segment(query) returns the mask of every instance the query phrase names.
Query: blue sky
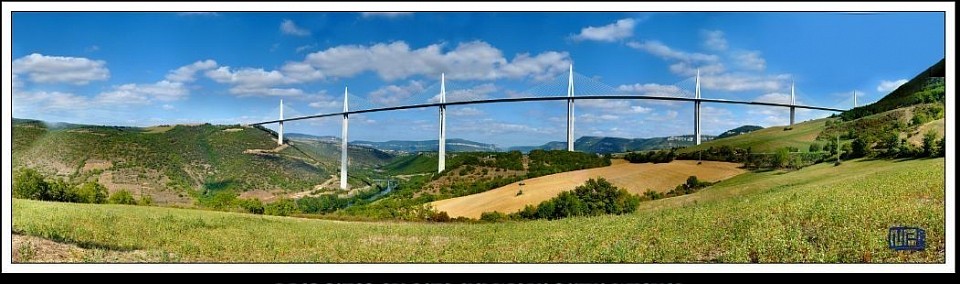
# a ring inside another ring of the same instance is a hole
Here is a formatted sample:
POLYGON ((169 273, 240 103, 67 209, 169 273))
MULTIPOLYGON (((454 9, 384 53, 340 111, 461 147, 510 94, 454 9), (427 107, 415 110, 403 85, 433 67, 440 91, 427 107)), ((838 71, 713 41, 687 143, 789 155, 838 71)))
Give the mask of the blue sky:
MULTIPOLYGON (((790 82, 796 82, 797 103, 849 109, 856 90, 861 104, 875 101, 944 56, 944 19, 942 13, 579 13, 201 13, 15 13, 13 17, 13 117, 78 123, 139 126, 205 122, 220 124, 248 123, 278 118, 280 98, 284 100, 286 117, 342 110, 343 87, 350 87, 351 108, 429 101, 438 91, 439 73, 446 73, 448 100, 532 95, 565 95, 567 70, 574 63, 579 94, 587 95, 605 88, 623 93, 686 96, 693 91, 693 73, 701 69, 702 97, 775 102, 789 102, 790 82)), ((449 106, 448 136, 507 146, 532 145, 565 140, 565 102, 449 106)), ((692 134, 692 104, 649 101, 582 101, 577 102, 576 136, 649 137, 692 134)), ((416 140, 437 139, 436 108, 351 116, 350 140, 416 140)), ((704 104, 704 134, 717 134, 746 123, 767 126, 787 124, 789 112, 782 108, 704 104)), ((341 126, 336 118, 285 123, 286 132, 339 136, 341 126)), ((798 111, 799 121, 827 116, 828 112, 798 111)))

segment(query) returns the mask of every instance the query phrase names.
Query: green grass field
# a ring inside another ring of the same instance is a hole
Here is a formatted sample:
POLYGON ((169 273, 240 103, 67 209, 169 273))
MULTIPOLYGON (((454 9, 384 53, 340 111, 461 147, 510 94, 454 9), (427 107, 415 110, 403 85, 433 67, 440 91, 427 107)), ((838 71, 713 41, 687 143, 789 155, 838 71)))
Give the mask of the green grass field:
POLYGON ((821 164, 790 172, 773 171, 740 175, 694 194, 642 203, 639 212, 622 216, 582 217, 558 220, 472 224, 462 223, 345 222, 152 207, 56 203, 16 199, 13 203, 13 227, 15 232, 101 250, 135 250, 148 255, 165 255, 159 261, 186 262, 545 262, 635 262, 643 263, 698 262, 746 263, 755 262, 944 262, 944 158, 901 161, 881 160, 848 161, 838 167, 828 164, 821 164), (895 225, 919 226, 927 230, 927 250, 919 252, 894 252, 886 247, 887 228, 895 225))
POLYGON ((814 143, 816 138, 825 127, 825 122, 832 118, 823 118, 795 124, 790 130, 784 130, 785 126, 778 126, 770 127, 745 134, 705 142, 699 145, 682 148, 679 152, 684 153, 695 152, 699 150, 726 145, 745 149, 751 147, 754 152, 773 152, 782 147, 796 147, 801 151, 807 151, 810 144, 814 143))

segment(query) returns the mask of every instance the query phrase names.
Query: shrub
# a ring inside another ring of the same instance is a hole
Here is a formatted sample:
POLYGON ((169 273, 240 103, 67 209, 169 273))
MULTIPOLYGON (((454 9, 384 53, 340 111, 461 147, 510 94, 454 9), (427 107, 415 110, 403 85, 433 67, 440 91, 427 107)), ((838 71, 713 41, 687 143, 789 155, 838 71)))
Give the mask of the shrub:
POLYGON ((77 192, 80 202, 89 203, 94 203, 99 204, 106 203, 109 194, 107 188, 100 184, 96 182, 88 182, 83 184, 78 188, 77 192))
POLYGON ((153 203, 153 201, 152 196, 148 195, 143 195, 145 196, 141 196, 140 200, 136 203, 139 205, 146 206, 152 205, 153 203))
POLYGON ((129 191, 125 190, 120 190, 110 195, 109 199, 109 203, 114 204, 122 204, 135 205, 137 202, 129 191))
POLYGON ((296 203, 291 199, 284 198, 277 201, 268 204, 264 206, 264 214, 282 216, 287 216, 292 214, 297 213, 296 203))
POLYGON ((238 199, 237 202, 240 207, 245 211, 249 213, 256 214, 264 214, 264 206, 261 200, 257 199, 238 199))
POLYGON ((809 147, 808 151, 811 152, 818 152, 822 150, 822 145, 821 145, 818 143, 812 143, 814 144, 810 144, 809 147))
POLYGON ((635 211, 639 205, 640 197, 629 193, 625 190, 615 187, 603 178, 589 180, 584 184, 571 191, 563 192, 559 195, 536 206, 529 205, 519 212, 510 215, 526 219, 556 219, 574 216, 592 216, 604 214, 622 214, 635 211))
POLYGON ((61 179, 56 179, 53 181, 48 183, 48 191, 46 195, 43 200, 53 201, 68 202, 81 202, 80 199, 72 185, 61 179))
POLYGON ((481 222, 482 221, 491 222, 500 222, 508 219, 508 216, 505 214, 497 211, 494 211, 490 212, 483 212, 480 217, 481 222))
POLYGON ((872 154, 871 144, 873 144, 864 137, 857 137, 851 144, 852 152, 850 157, 864 157, 872 154))
POLYGON ((923 145, 922 149, 923 149, 922 155, 927 157, 936 155, 937 151, 936 147, 937 139, 938 134, 933 130, 931 129, 924 134, 923 141, 923 145))
POLYGON ((439 222, 449 222, 451 219, 448 214, 444 211, 437 212, 433 210, 427 219, 428 221, 439 222))
POLYGON ((49 186, 45 181, 43 176, 40 173, 33 169, 27 168, 23 168, 14 173, 13 180, 13 196, 19 198, 41 200, 48 190, 49 186))
POLYGON ((780 168, 786 167, 789 163, 789 149, 787 148, 779 148, 775 153, 773 160, 773 167, 780 168))

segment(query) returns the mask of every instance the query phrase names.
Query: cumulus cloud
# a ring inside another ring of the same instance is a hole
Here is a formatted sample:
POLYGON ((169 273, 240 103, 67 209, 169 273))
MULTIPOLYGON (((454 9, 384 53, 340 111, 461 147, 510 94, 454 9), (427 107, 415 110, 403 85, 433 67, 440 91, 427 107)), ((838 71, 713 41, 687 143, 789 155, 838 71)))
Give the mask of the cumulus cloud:
POLYGON ((626 85, 622 85, 618 86, 617 90, 624 92, 653 96, 687 96, 686 92, 677 86, 671 85, 664 85, 652 83, 641 84, 637 83, 638 84, 626 85))
MULTIPOLYGON (((486 83, 466 89, 450 89, 446 90, 446 102, 467 101, 485 100, 489 98, 489 94, 496 92, 498 89, 493 83, 486 83)), ((440 102, 440 97, 438 93, 427 101, 430 103, 436 103, 440 102)))
POLYGON ((98 81, 107 80, 110 75, 109 71, 106 67, 106 62, 101 60, 95 60, 79 57, 50 56, 34 53, 17 59, 12 62, 12 69, 14 74, 24 74, 30 81, 38 83, 66 83, 78 85, 85 85, 92 81, 98 81))
POLYGON ((666 59, 671 59, 692 62, 714 62, 719 60, 719 56, 708 54, 687 52, 676 50, 658 41, 652 40, 651 41, 639 42, 634 41, 627 43, 628 46, 660 57, 666 59))
POLYGON ((283 34, 297 36, 308 36, 311 34, 309 30, 303 28, 296 25, 293 21, 288 19, 284 19, 281 23, 280 30, 283 34))
POLYGON ((128 104, 147 104, 156 101, 174 101, 183 98, 188 94, 188 90, 184 87, 183 83, 163 80, 159 82, 151 84, 126 84, 113 87, 113 89, 99 94, 95 97, 95 102, 100 103, 117 105, 128 104))
POLYGON ((765 59, 761 57, 759 51, 747 51, 745 52, 739 52, 734 55, 734 59, 740 67, 749 70, 758 71, 762 71, 765 69, 766 65, 765 59))
POLYGON ((782 90, 787 86, 791 76, 787 74, 769 75, 735 74, 722 74, 713 76, 701 76, 701 89, 729 91, 763 91, 770 92, 782 90))
POLYGON ((606 114, 643 114, 650 113, 651 108, 641 106, 632 104, 630 100, 593 99, 588 100, 580 100, 576 101, 576 105, 578 108, 582 108, 588 111, 593 110, 599 111, 606 114))
POLYGON ((212 69, 217 67, 217 62, 213 60, 209 60, 197 61, 191 64, 180 67, 179 68, 169 72, 167 76, 166 75, 166 80, 173 82, 191 82, 195 81, 194 75, 198 72, 212 69))
POLYGON ((563 72, 572 63, 568 53, 551 51, 532 56, 525 54, 517 55, 513 61, 507 61, 500 50, 483 41, 474 41, 461 43, 451 50, 444 50, 444 44, 435 44, 414 50, 403 40, 389 43, 379 43, 367 46, 361 45, 342 45, 309 54, 302 63, 307 64, 328 77, 350 77, 365 72, 374 72, 381 78, 388 81, 407 78, 416 75, 435 76, 445 72, 450 80, 489 80, 503 78, 517 79, 526 77, 539 78, 549 78, 563 72))
POLYGON ((719 51, 726 50, 728 46, 727 40, 725 39, 724 32, 719 30, 706 30, 701 33, 704 39, 703 44, 706 48, 719 51))
POLYGON ((277 88, 278 85, 288 84, 297 82, 297 80, 289 78, 277 70, 267 71, 261 68, 242 68, 234 70, 227 66, 216 68, 205 72, 205 76, 219 83, 230 84, 233 86, 229 89, 229 93, 244 96, 296 96, 305 94, 302 90, 295 88, 277 88))
POLYGON ((483 111, 473 107, 464 107, 460 108, 448 108, 449 114, 453 116, 463 116, 467 117, 478 116, 485 114, 483 111))
POLYGON ((367 97, 370 101, 379 104, 392 106, 397 105, 401 102, 406 100, 417 94, 424 91, 427 86, 421 81, 414 80, 405 85, 390 85, 379 88, 369 93, 367 97))
POLYGON ((635 19, 628 18, 626 19, 622 19, 610 24, 604 26, 596 27, 591 26, 582 28, 579 34, 571 36, 572 39, 580 41, 587 40, 610 42, 631 37, 636 23, 635 19))
POLYGON ((908 80, 906 79, 900 79, 894 81, 882 80, 880 84, 877 86, 876 90, 881 93, 887 93, 892 91, 896 89, 900 86, 908 82, 908 80))

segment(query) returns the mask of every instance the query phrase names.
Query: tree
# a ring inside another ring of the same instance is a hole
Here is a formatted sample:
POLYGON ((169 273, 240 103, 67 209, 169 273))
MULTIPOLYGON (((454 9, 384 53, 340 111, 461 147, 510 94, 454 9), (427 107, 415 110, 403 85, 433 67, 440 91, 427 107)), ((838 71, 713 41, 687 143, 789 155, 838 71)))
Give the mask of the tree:
POLYGON ((41 200, 48 190, 48 185, 45 181, 43 176, 40 173, 33 169, 28 168, 24 168, 15 172, 13 178, 13 197, 18 198, 41 200))
POLYGON ((134 198, 131 193, 126 190, 120 190, 110 195, 109 199, 109 203, 114 204, 123 204, 134 205, 138 202, 134 198))
POLYGON ((106 203, 108 196, 108 192, 107 188, 100 184, 96 182, 87 182, 80 185, 77 191, 77 195, 79 196, 80 202, 87 203, 92 203, 99 204, 106 203))
POLYGON ((773 162, 773 166, 777 168, 779 168, 786 167, 789 163, 789 149, 787 148, 778 148, 774 155, 773 162))
POLYGON ((870 145, 871 144, 866 138, 862 137, 858 137, 851 143, 852 153, 852 157, 864 157, 870 155, 872 152, 870 145))
POLYGON ((933 156, 937 153, 936 144, 938 135, 937 132, 931 129, 924 134, 923 141, 923 156, 933 156))
POLYGON ((938 157, 945 157, 945 137, 943 138, 941 138, 938 143, 937 148, 938 149, 937 154, 938 157))
POLYGON ((814 144, 810 144, 809 147, 808 151, 811 152, 817 152, 821 151, 822 147, 819 143, 812 143, 814 144))

